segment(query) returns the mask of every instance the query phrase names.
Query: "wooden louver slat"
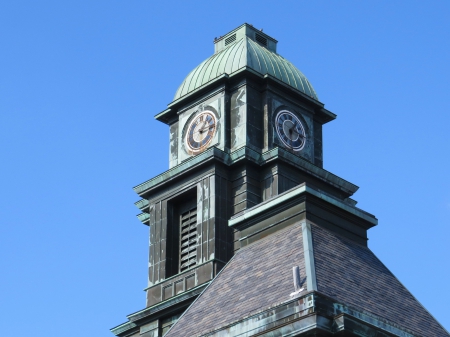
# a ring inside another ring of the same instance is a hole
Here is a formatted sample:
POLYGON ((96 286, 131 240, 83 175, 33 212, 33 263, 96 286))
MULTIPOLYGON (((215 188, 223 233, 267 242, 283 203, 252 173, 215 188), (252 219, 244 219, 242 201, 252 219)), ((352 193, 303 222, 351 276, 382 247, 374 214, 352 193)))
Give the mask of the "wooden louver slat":
POLYGON ((192 209, 185 212, 180 215, 180 272, 188 269, 196 264, 197 254, 196 255, 197 239, 197 212, 196 208, 192 208, 192 209))

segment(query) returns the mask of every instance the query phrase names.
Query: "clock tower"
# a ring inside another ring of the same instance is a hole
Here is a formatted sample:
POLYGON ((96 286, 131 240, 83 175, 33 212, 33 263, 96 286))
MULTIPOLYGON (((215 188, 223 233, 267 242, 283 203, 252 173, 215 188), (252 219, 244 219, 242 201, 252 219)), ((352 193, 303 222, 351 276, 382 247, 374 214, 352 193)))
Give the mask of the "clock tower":
POLYGON ((149 228, 150 238, 146 308, 128 315, 128 321, 111 330, 119 337, 189 336, 332 336, 450 336, 367 248, 367 231, 378 223, 376 217, 358 208, 352 197, 359 187, 323 169, 322 126, 336 118, 320 101, 310 82, 294 65, 277 53, 277 41, 251 25, 245 24, 214 41, 214 54, 192 70, 181 84, 168 108, 154 117, 167 125, 170 131, 169 170, 135 187, 140 199, 135 205, 142 211, 137 217, 149 228))

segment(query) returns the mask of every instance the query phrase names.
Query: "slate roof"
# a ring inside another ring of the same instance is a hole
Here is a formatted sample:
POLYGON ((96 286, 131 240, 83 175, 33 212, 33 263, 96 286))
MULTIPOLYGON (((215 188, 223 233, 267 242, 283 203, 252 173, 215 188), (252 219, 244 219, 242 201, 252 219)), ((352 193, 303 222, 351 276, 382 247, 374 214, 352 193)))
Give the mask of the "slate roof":
MULTIPOLYGON (((239 250, 228 264, 184 314, 165 337, 184 336, 199 336, 231 324, 289 300, 289 295, 293 290, 292 267, 298 265, 303 285, 306 289, 305 268, 303 249, 302 228, 300 224, 295 224, 274 233, 239 250)), ((337 302, 377 316, 401 328, 412 332, 418 336, 431 337, 441 337, 450 336, 445 330, 376 257, 370 249, 312 223, 311 228, 318 293, 333 298, 337 302)))
POLYGON ((404 327, 422 336, 439 337, 450 336, 445 330, 384 265, 369 248, 357 244, 352 241, 324 229, 316 225, 312 225, 312 232, 317 283, 318 292, 331 297, 342 303, 359 308, 404 327))
POLYGON ((236 321, 242 318, 266 309, 276 304, 289 300, 289 294, 294 292, 292 272, 292 266, 299 266, 301 278, 306 286, 303 279, 305 275, 301 226, 291 226, 284 229, 239 250, 233 258, 205 291, 198 298, 173 327, 165 337, 182 336, 198 336, 236 321))

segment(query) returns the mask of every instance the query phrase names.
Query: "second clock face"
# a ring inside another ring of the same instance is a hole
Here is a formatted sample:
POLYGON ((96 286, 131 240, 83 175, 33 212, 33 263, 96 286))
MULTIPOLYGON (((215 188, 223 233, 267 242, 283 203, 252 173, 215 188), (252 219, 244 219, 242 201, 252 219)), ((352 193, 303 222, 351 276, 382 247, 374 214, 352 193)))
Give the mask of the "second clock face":
POLYGON ((213 138, 217 128, 217 121, 214 113, 210 111, 204 111, 193 119, 186 130, 185 141, 186 146, 188 150, 191 154, 196 154, 202 152, 209 145, 213 138))
POLYGON ((289 148, 295 151, 301 151, 305 145, 306 139, 305 129, 297 116, 291 112, 287 110, 282 110, 276 115, 275 122, 275 127, 278 135, 284 145, 289 148))

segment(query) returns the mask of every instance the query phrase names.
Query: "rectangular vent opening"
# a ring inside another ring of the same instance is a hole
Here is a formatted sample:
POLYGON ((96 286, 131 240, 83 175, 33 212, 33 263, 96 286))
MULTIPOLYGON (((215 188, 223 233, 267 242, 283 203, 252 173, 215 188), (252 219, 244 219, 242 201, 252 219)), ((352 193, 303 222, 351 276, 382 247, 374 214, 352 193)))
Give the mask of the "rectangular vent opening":
POLYGON ((236 41, 236 34, 234 34, 225 39, 225 46, 226 46, 231 43, 235 41, 236 41))
POLYGON ((257 33, 255 38, 257 42, 265 46, 267 46, 267 39, 262 36, 258 34, 257 33))
POLYGON ((197 255, 196 257, 197 237, 197 211, 196 206, 186 212, 185 212, 180 215, 180 272, 184 271, 196 265, 197 255))

